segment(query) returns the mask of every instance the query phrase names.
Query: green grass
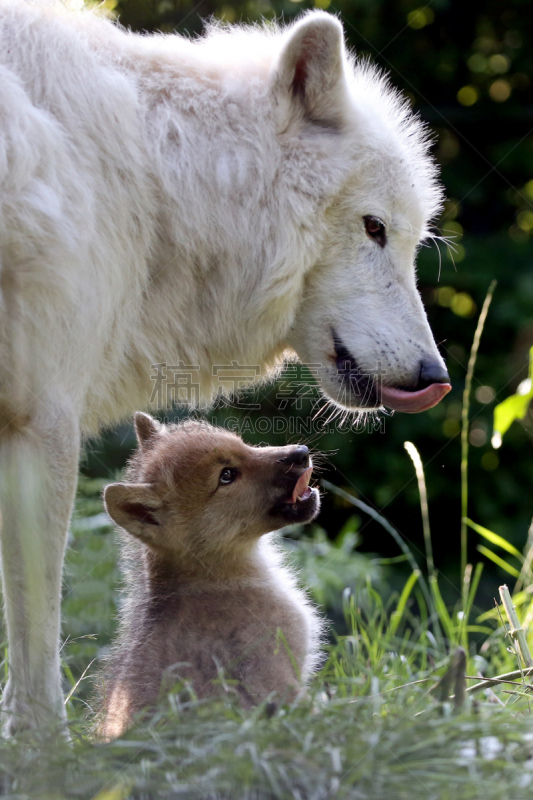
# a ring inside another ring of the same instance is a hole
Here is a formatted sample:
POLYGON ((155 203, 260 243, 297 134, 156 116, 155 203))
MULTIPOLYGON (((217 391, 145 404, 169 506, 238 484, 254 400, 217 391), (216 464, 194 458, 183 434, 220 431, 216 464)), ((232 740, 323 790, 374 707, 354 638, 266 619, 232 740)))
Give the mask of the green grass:
MULTIPOLYGON (((459 617, 449 610, 451 644, 444 634, 438 638, 421 590, 422 575, 408 582, 408 593, 387 596, 378 566, 356 552, 355 517, 331 544, 318 529, 303 541, 292 534, 286 544, 315 596, 326 603, 338 619, 342 609, 344 634, 332 635, 328 660, 305 699, 274 711, 266 705, 244 712, 234 703, 230 688, 220 701, 200 702, 183 689, 168 697, 156 715, 113 744, 95 744, 89 735, 96 660, 81 683, 75 685, 90 662, 105 652, 112 638, 115 614, 119 598, 114 535, 102 516, 99 481, 81 481, 67 564, 64 601, 64 649, 65 687, 76 686, 68 705, 72 744, 69 748, 51 734, 45 742, 0 740, 0 787, 3 797, 17 799, 97 798, 103 800, 126 798, 299 798, 322 800, 329 798, 475 798, 530 797, 533 775, 528 762, 533 744, 533 730, 529 700, 523 687, 514 695, 504 694, 505 686, 473 696, 458 714, 450 702, 440 703, 430 691, 447 666, 449 650, 465 639, 459 617), (353 589, 342 592, 351 581, 353 589)), ((495 675, 517 667, 497 614, 482 623, 491 631, 477 647, 469 641, 467 675, 495 675)))

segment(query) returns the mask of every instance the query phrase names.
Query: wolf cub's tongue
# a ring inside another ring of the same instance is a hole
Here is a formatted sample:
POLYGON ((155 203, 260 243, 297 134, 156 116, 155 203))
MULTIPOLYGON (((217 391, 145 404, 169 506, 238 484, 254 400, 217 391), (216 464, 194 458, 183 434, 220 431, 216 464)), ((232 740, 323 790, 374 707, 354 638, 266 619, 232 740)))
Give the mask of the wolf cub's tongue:
POLYGON ((305 500, 311 495, 311 491, 308 487, 309 482, 313 469, 310 465, 302 474, 298 480, 294 488, 291 500, 291 503, 295 503, 299 500, 305 500))

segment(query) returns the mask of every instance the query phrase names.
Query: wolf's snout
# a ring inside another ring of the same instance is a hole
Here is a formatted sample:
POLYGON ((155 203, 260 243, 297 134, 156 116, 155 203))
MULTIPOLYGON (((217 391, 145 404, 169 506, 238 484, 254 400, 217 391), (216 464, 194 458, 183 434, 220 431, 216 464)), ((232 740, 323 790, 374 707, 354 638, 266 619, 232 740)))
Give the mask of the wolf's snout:
POLYGON ((449 375, 446 369, 441 363, 434 361, 423 361, 421 364, 418 383, 415 390, 421 390, 433 384, 449 384, 450 380, 449 375))
POLYGON ((301 466, 307 468, 309 464, 309 450, 307 446, 303 445, 299 445, 291 450, 287 455, 279 459, 280 462, 289 465, 301 466))

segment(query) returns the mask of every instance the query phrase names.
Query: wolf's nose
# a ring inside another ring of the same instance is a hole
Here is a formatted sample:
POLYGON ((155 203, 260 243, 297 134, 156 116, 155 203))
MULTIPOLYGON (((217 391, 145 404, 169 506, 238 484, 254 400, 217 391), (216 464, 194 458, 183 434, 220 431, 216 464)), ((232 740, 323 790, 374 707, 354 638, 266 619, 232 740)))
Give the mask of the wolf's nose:
POLYGON ((445 367, 443 367, 441 363, 433 361, 427 361, 421 363, 418 383, 416 389, 419 390, 436 383, 450 383, 449 375, 445 367))
POLYGON ((307 467, 309 463, 309 450, 307 446, 303 445, 299 445, 291 450, 287 455, 279 459, 280 462, 293 465, 307 467))

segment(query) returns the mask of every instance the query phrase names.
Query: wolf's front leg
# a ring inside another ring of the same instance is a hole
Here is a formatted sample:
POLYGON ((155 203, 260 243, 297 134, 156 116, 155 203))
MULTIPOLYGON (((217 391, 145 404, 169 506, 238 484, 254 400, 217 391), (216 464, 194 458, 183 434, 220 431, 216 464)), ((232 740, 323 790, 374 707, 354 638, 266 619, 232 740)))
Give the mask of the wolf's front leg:
POLYGON ((24 728, 46 731, 49 735, 51 726, 62 727, 65 715, 61 684, 59 654, 61 582, 64 550, 76 486, 79 450, 79 428, 75 414, 63 407, 58 409, 57 404, 49 408, 42 402, 21 425, 19 415, 0 432, 0 508, 2 517, 1 538, 2 579, 8 640, 9 678, 3 694, 1 713, 4 731, 9 735, 24 728))

